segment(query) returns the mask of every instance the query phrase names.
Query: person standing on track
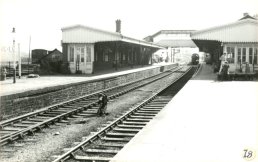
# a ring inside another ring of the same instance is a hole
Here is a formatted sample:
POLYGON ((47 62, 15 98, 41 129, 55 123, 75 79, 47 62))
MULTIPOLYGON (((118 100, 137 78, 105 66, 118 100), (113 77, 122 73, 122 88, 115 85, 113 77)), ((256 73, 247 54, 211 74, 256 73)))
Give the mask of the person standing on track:
POLYGON ((97 115, 100 116, 107 115, 106 111, 107 107, 108 98, 107 97, 104 93, 101 93, 98 95, 99 101, 98 100, 99 108, 97 112, 97 115))

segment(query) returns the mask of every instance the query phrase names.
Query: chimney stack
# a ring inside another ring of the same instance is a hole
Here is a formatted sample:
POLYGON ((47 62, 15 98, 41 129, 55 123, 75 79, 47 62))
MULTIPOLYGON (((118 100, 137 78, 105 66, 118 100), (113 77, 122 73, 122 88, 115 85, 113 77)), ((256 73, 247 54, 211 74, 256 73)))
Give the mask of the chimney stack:
POLYGON ((247 13, 244 13, 243 15, 244 17, 250 14, 247 13))
POLYGON ((119 20, 116 20, 116 32, 121 33, 121 20, 117 19, 119 20))

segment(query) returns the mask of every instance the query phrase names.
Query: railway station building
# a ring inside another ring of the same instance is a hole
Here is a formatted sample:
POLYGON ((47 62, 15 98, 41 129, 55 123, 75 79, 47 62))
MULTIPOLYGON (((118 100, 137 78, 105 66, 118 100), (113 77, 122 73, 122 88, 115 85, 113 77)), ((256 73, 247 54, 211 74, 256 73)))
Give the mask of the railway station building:
POLYGON ((258 44, 258 23, 257 18, 251 16, 247 13, 244 13, 244 17, 235 22, 229 24, 213 27, 207 29, 196 31, 190 34, 192 39, 201 51, 209 53, 211 55, 211 59, 213 63, 216 67, 220 67, 220 58, 223 53, 226 53, 226 58, 230 65, 229 71, 234 72, 242 71, 245 66, 250 66, 253 71, 257 71, 258 58, 257 54, 258 44))
POLYGON ((121 21, 117 19, 116 24, 116 32, 112 32, 90 27, 82 25, 76 25, 62 28, 62 44, 64 60, 64 65, 65 63, 67 69, 72 73, 91 74, 97 71, 112 69, 116 69, 124 67, 131 67, 139 65, 148 65, 152 64, 152 54, 158 50, 165 47, 153 43, 128 37, 121 34, 121 21))

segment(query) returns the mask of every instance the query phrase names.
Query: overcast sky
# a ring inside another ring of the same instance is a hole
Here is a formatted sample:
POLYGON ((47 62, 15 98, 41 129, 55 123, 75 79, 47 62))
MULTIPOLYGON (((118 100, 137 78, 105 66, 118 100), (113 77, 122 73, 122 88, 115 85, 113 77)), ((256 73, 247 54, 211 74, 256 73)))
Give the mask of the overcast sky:
POLYGON ((31 49, 41 48, 42 49, 52 50, 55 48, 61 49, 61 41, 62 37, 61 28, 76 24, 80 24, 110 31, 115 31, 115 20, 120 18, 122 22, 121 27, 122 34, 131 37, 140 39, 153 34, 160 30, 169 29, 173 30, 178 29, 182 29, 197 30, 233 22, 241 18, 244 12, 248 12, 251 16, 258 13, 258 0, 0 0, 0 48, 12 45, 12 38, 11 31, 14 26, 16 29, 16 42, 20 42, 22 51, 28 53, 29 49, 29 38, 31 35, 31 49))

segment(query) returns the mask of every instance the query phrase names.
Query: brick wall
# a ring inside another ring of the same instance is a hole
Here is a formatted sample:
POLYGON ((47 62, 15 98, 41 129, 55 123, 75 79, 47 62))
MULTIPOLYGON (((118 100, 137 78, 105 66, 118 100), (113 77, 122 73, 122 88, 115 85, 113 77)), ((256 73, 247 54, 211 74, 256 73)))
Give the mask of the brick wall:
MULTIPOLYGON (((41 108, 45 107, 62 102, 85 95, 90 94, 97 91, 113 87, 123 84, 138 80, 152 76, 160 73, 161 66, 155 68, 136 72, 123 75, 90 81, 86 81, 82 82, 63 85, 36 90, 26 92, 22 93, 4 96, 1 97, 0 118, 2 120, 12 117, 20 115, 37 110, 41 108)), ((177 65, 168 65, 163 67, 164 71, 168 70, 177 65)))

